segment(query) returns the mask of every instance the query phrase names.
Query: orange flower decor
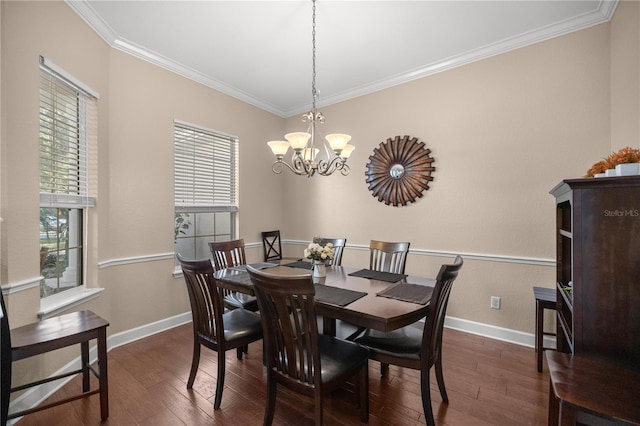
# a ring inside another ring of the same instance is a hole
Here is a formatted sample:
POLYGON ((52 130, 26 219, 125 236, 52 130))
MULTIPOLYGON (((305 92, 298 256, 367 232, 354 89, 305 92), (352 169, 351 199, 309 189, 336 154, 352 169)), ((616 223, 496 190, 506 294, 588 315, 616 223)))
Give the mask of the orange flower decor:
POLYGON ((596 163, 587 171, 587 176, 592 177, 599 173, 603 173, 608 169, 616 168, 614 167, 619 164, 636 163, 640 162, 640 149, 636 149, 629 147, 625 147, 616 152, 611 154, 607 158, 596 163))

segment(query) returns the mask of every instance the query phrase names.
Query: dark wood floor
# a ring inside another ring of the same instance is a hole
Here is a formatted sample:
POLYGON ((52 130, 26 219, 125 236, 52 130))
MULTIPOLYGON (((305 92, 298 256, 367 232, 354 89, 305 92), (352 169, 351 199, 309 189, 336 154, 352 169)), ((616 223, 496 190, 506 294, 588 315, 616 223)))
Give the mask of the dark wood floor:
MULTIPOLYGON (((188 324, 109 351, 109 378, 110 416, 104 425, 225 425, 261 425, 265 400, 265 376, 262 364, 262 349, 260 341, 249 346, 249 352, 242 361, 237 361, 234 350, 226 355, 227 371, 221 409, 214 412, 212 405, 215 388, 217 355, 204 348, 197 378, 192 391, 185 389, 191 360, 192 336, 188 324)), ((432 389, 434 411, 438 425, 546 425, 549 381, 548 372, 538 373, 533 349, 446 329, 443 352, 444 376, 450 403, 442 405, 433 374, 432 389)), ((370 425, 404 426, 425 424, 421 403, 418 375, 416 371, 390 366, 390 375, 380 378, 378 362, 370 363, 370 425)), ((53 426, 94 425, 100 424, 98 395, 26 416, 19 422, 18 426, 41 425, 53 426)), ((313 425, 313 408, 310 400, 279 388, 274 425, 313 425)), ((361 425, 352 395, 343 390, 325 398, 325 424, 342 426, 361 425)), ((80 382, 77 377, 54 395, 53 400, 80 388, 80 382)))

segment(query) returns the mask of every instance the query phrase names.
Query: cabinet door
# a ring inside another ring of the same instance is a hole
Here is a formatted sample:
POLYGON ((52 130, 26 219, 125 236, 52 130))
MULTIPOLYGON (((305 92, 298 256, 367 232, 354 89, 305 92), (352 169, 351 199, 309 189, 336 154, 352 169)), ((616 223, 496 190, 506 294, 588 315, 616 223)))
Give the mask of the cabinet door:
POLYGON ((574 284, 574 321, 575 353, 580 354, 591 352, 617 358, 624 362, 636 363, 640 361, 640 185, 603 188, 584 188, 574 192, 574 227, 573 232, 574 254, 573 274, 574 284))

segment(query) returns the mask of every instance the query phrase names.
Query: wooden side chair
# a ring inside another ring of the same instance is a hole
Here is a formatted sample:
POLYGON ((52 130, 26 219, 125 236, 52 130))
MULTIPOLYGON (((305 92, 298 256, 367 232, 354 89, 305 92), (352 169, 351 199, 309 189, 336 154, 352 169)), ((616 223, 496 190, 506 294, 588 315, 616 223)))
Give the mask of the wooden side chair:
POLYGON ((331 265, 340 266, 343 253, 344 249, 346 245, 346 238, 321 238, 321 245, 325 245, 329 242, 333 244, 334 250, 334 257, 332 261, 327 264, 331 265))
POLYGON ((271 425, 274 417, 277 388, 278 383, 314 399, 315 425, 321 426, 323 415, 323 396, 335 389, 351 378, 355 378, 356 393, 359 397, 360 419, 364 422, 368 421, 369 410, 368 395, 368 350, 358 344, 318 333, 318 329, 314 303, 315 289, 310 274, 287 276, 274 275, 247 266, 258 299, 264 332, 265 356, 267 371, 267 403, 264 419, 264 425, 271 425))
POLYGON ((268 231, 262 232, 262 238, 264 254, 264 260, 265 262, 282 260, 282 251, 280 233, 279 229, 272 231, 268 231))
POLYGON ((101 421, 107 420, 109 415, 106 328, 109 323, 91 311, 85 310, 62 315, 26 325, 10 330, 4 299, 0 290, 1 369, 0 425, 5 425, 8 420, 53 407, 95 394, 99 394, 101 421), (79 369, 52 377, 17 386, 11 388, 12 370, 12 362, 77 344, 80 344, 81 361, 82 365, 79 369), (82 373, 82 392, 64 399, 25 410, 9 413, 10 393, 82 373), (94 339, 97 341, 98 370, 89 363, 89 342, 94 339), (90 372, 98 378, 98 388, 91 390, 90 372))
POLYGON ((369 269, 376 271, 404 274, 407 256, 410 244, 409 242, 387 242, 374 240, 370 240, 370 264, 369 269))
MULTIPOLYGON (((237 266, 246 265, 245 246, 243 238, 237 240, 218 242, 209 242, 208 244, 213 257, 215 270, 219 270, 237 266)), ((250 310, 254 312, 258 310, 257 300, 254 296, 225 289, 220 288, 223 295, 223 300, 224 304, 227 309, 234 309, 241 308, 250 310)))
POLYGON ((379 361, 386 368, 381 368, 382 375, 386 373, 388 364, 392 364, 402 367, 420 370, 422 402, 427 425, 431 426, 435 425, 431 403, 430 386, 430 369, 435 366, 435 372, 438 385, 443 401, 448 403, 448 399, 443 378, 441 353, 442 349, 442 337, 445 314, 451 289, 454 282, 463 264, 462 258, 458 255, 452 265, 442 265, 438 274, 428 309, 424 326, 422 330, 412 325, 386 333, 372 330, 367 330, 353 340, 371 349, 370 359, 379 361))
POLYGON ((221 404, 225 375, 225 354, 227 350, 236 349, 238 359, 242 359, 243 349, 250 343, 262 339, 262 327, 260 317, 257 313, 242 309, 235 309, 224 312, 222 299, 214 278, 214 270, 210 260, 187 260, 178 254, 177 258, 181 265, 188 291, 192 313, 194 346, 191 369, 187 385, 188 390, 192 388, 198 369, 201 345, 217 352, 218 358, 217 378, 214 409, 218 409, 221 404))

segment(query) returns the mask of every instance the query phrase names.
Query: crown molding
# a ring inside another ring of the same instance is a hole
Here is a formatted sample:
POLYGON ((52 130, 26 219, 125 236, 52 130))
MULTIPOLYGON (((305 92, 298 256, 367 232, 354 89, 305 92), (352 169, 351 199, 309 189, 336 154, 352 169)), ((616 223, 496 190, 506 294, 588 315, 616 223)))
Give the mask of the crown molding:
MULTIPOLYGON (((457 55, 387 78, 327 97, 317 103, 320 108, 355 98, 478 61, 596 25, 610 21, 620 0, 602 0, 597 8, 592 11, 564 21, 513 37, 457 55)), ((244 102, 283 118, 291 117, 307 111, 308 105, 300 106, 287 110, 283 110, 181 64, 119 37, 107 23, 103 21, 86 0, 75 1, 65 0, 66 4, 80 16, 92 29, 112 47, 158 66, 244 102)))

